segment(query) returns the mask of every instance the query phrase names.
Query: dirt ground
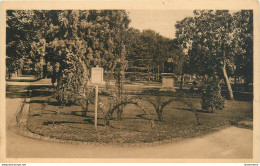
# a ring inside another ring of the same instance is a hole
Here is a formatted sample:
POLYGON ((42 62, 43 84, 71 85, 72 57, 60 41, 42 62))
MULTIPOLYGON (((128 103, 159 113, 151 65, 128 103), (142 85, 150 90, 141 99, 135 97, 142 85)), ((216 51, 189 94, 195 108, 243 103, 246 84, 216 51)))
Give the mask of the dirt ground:
MULTIPOLYGON (((45 141, 28 138, 18 135, 7 129, 6 142, 6 150, 7 158, 179 158, 208 159, 235 159, 235 158, 239 159, 252 158, 253 152, 253 130, 245 129, 235 127, 231 127, 202 137, 189 139, 176 143, 169 143, 160 145, 136 147, 130 146, 131 147, 108 146, 99 146, 83 144, 73 144, 49 142, 45 141)), ((14 116, 16 111, 19 107, 22 100, 18 98, 13 99, 6 99, 7 114, 6 116, 7 124, 14 116)))

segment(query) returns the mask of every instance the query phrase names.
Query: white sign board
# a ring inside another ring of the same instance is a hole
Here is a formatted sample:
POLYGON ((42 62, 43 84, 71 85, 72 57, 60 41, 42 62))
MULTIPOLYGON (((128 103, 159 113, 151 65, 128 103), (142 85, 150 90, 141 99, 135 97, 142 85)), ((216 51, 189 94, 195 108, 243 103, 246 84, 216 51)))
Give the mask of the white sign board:
POLYGON ((99 84, 103 83, 103 68, 95 67, 96 68, 92 68, 91 73, 91 83, 95 84, 99 84))

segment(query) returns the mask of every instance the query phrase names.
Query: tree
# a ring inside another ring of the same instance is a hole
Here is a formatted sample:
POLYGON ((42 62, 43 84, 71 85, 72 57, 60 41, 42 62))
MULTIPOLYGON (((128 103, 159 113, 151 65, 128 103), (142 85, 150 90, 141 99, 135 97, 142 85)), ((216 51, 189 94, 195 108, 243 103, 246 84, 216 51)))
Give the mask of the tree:
POLYGON ((232 23, 232 17, 227 10, 223 10, 194 10, 194 18, 187 18, 180 22, 177 22, 176 26, 177 30, 176 35, 179 41, 186 51, 189 59, 189 63, 192 64, 192 68, 193 72, 203 75, 208 75, 209 77, 213 77, 217 75, 224 79, 228 90, 230 99, 233 100, 233 94, 231 86, 228 77, 227 68, 227 64, 230 69, 234 68, 233 57, 232 48, 231 50, 232 34, 233 30, 231 25, 232 23))
POLYGON ((232 43, 235 56, 234 59, 236 67, 235 74, 235 76, 244 76, 248 84, 253 82, 253 11, 251 10, 243 10, 233 14, 233 18, 234 20, 232 26, 233 24, 234 32, 234 38, 232 43))
POLYGON ((129 66, 127 71, 129 72, 130 79, 135 80, 136 78, 147 79, 147 80, 154 79, 153 72, 153 67, 154 69, 153 62, 153 57, 154 51, 153 53, 151 49, 155 50, 154 49, 150 44, 152 44, 151 41, 146 40, 146 38, 144 35, 144 33, 132 28, 133 29, 129 29, 128 34, 126 40, 127 42, 126 46, 127 52, 127 59, 129 62, 129 66), (127 39, 128 37, 130 40, 127 39))
MULTIPOLYGON (((126 34, 127 30, 130 20, 127 15, 125 11, 119 11, 121 10, 117 11, 100 11, 100 16, 105 16, 105 20, 109 21, 107 22, 109 23, 103 22, 106 23, 104 24, 109 25, 107 32, 108 30, 109 33, 105 35, 108 36, 108 40, 105 38, 102 39, 107 43, 106 45, 107 47, 102 47, 100 49, 101 53, 102 61, 106 63, 100 65, 102 65, 108 71, 110 71, 110 76, 114 75, 113 76, 116 80, 117 92, 118 98, 117 102, 122 104, 123 98, 123 86, 125 75, 125 71, 127 67, 126 52, 126 34), (104 48, 106 52, 104 52, 105 56, 102 56, 102 52, 104 51, 104 48)), ((120 120, 123 112, 123 106, 120 105, 117 109, 117 119, 120 120)))
POLYGON ((14 72, 18 73, 18 70, 22 70, 24 62, 26 62, 30 54, 31 46, 30 47, 30 42, 34 40, 35 34, 33 27, 33 19, 34 13, 33 11, 15 10, 7 10, 6 15, 6 22, 7 26, 6 27, 6 55, 7 57, 6 64, 9 75, 9 79, 12 72, 13 74, 14 72))
MULTIPOLYGON (((102 66, 105 71, 105 77, 110 78, 113 74, 117 79, 118 91, 121 96, 123 77, 124 79, 124 73, 126 62, 125 57, 126 53, 122 36, 129 23, 129 21, 125 11, 106 11, 92 10, 88 11, 70 10, 59 12, 58 17, 58 22, 56 25, 50 26, 49 39, 54 38, 48 44, 47 51, 48 49, 48 54, 45 59, 53 64, 53 72, 55 71, 57 78, 57 99, 62 103, 68 104, 69 103, 81 103, 86 113, 89 102, 90 91, 88 91, 87 84, 88 81, 90 68, 96 65, 102 66)), ((117 112, 121 112, 119 108, 117 112)))
POLYGON ((47 54, 46 49, 48 44, 50 40, 48 36, 49 32, 53 24, 50 22, 55 22, 54 19, 57 23, 57 18, 55 18, 53 14, 60 12, 40 10, 8 10, 7 13, 7 31, 6 29, 7 35, 7 58, 8 56, 7 66, 8 70, 13 72, 19 69, 23 69, 24 66, 28 66, 34 70, 37 75, 42 75, 42 67, 45 62, 46 57, 44 56, 47 54), (41 73, 37 73, 38 70, 41 73))
POLYGON ((121 97, 125 68, 127 64, 126 57, 125 41, 123 37, 130 21, 125 11, 121 10, 70 10, 58 11, 54 10, 50 11, 35 11, 8 11, 7 28, 7 33, 8 37, 7 44, 7 53, 10 57, 7 60, 7 65, 10 73, 22 66, 24 58, 31 60, 34 70, 38 75, 42 75, 42 67, 45 63, 51 65, 53 78, 52 84, 57 77, 57 89, 56 98, 63 104, 75 103, 80 100, 80 102, 87 110, 88 91, 87 84, 89 77, 89 69, 97 65, 102 66, 105 71, 111 71, 105 75, 109 77, 113 75, 117 78, 118 91, 121 97), (18 63, 13 64, 14 61, 18 63))
POLYGON ((149 102, 154 108, 155 110, 159 121, 163 121, 163 111, 166 106, 170 104, 173 100, 174 99, 166 97, 160 96, 162 95, 157 93, 159 92, 157 92, 153 95, 156 96, 156 97, 157 98, 153 99, 146 97, 143 98, 144 100, 149 102))
POLYGON ((148 80, 153 79, 159 81, 159 77, 162 72, 164 72, 165 68, 164 64, 170 57, 173 61, 175 73, 179 73, 180 67, 182 64, 181 60, 182 58, 180 49, 173 40, 164 37, 152 30, 145 30, 141 32, 132 28, 130 28, 127 33, 126 41, 127 41, 126 47, 127 51, 127 60, 130 62, 128 70, 129 74, 133 73, 134 77, 140 77, 148 80))

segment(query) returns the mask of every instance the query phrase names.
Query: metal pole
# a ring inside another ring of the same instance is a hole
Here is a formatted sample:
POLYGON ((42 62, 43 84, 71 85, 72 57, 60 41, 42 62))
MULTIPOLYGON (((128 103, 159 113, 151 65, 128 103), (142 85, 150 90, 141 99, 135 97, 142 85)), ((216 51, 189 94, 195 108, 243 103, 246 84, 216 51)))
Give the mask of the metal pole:
POLYGON ((96 89, 95 92, 96 92, 95 95, 95 130, 97 130, 97 116, 98 102, 98 85, 96 85, 95 88, 96 89))

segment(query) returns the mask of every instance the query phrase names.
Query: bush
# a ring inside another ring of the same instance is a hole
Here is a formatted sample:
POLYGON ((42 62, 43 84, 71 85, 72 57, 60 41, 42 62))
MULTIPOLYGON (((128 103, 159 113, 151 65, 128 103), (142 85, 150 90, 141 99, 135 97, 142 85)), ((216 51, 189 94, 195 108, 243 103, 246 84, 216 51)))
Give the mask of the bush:
POLYGON ((207 86, 205 91, 202 94, 202 103, 201 101, 202 110, 205 110, 209 112, 213 112, 216 110, 221 110, 223 109, 225 104, 225 100, 223 96, 222 98, 221 91, 220 81, 217 79, 219 78, 211 78, 207 80, 206 85, 207 86))
POLYGON ((89 71, 84 61, 83 61, 79 58, 77 56, 73 56, 73 59, 70 59, 70 63, 66 66, 68 67, 62 71, 62 74, 58 83, 56 90, 56 99, 62 104, 66 104, 79 103, 79 99, 83 100, 87 100, 88 98, 88 90, 87 86, 89 71))

